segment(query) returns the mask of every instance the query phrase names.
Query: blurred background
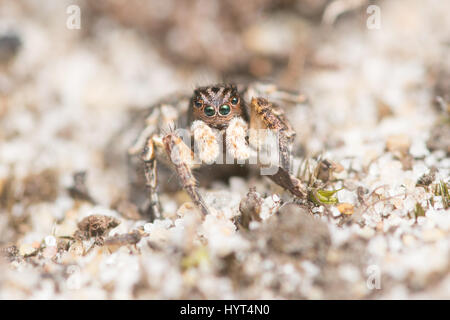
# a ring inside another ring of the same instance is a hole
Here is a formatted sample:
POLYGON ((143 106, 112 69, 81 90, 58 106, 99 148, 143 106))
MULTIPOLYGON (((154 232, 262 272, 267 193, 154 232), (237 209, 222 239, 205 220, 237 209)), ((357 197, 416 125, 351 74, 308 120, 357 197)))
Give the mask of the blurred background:
MULTIPOLYGON (((67 150, 74 141, 67 136, 89 137, 95 133, 95 139, 88 138, 86 142, 94 148, 103 146, 117 128, 121 127, 130 110, 144 109, 165 96, 180 92, 189 94, 195 86, 224 81, 247 83, 256 80, 273 83, 282 88, 301 91, 307 95, 320 118, 311 122, 309 111, 293 112, 288 115, 298 120, 299 140, 309 155, 323 151, 323 144, 336 145, 342 138, 330 133, 336 129, 355 124, 373 126, 387 114, 401 115, 404 106, 413 100, 423 106, 423 116, 435 111, 429 107, 437 96, 448 95, 448 43, 449 25, 437 1, 425 6, 417 2, 345 0, 337 1, 282 0, 218 1, 197 0, 139 1, 100 1, 3 1, 0 8, 1 66, 0 90, 1 98, 0 112, 2 128, 0 138, 9 142, 12 136, 37 139, 47 133, 67 150), (418 86, 425 90, 410 91, 418 86)), ((35 166, 40 166, 40 161, 54 161, 53 152, 45 152, 46 148, 56 148, 55 144, 44 144, 35 150, 42 150, 39 157, 34 156, 35 166)), ((86 152, 76 152, 82 158, 86 152)))

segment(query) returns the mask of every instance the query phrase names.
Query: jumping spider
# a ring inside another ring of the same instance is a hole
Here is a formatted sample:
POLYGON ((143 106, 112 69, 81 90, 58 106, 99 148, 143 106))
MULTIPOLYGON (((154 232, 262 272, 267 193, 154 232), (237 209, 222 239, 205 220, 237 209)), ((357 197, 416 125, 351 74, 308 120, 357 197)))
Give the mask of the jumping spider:
POLYGON ((254 163, 258 169, 267 167, 267 162, 263 164, 255 154, 262 148, 262 144, 266 138, 251 134, 250 129, 270 130, 276 134, 277 161, 276 168, 269 178, 298 197, 305 196, 299 180, 291 174, 291 148, 296 133, 287 120, 283 111, 272 101, 294 103, 304 102, 304 97, 300 94, 277 90, 275 86, 258 83, 239 90, 235 84, 221 84, 196 88, 192 96, 179 98, 170 103, 161 103, 152 107, 146 119, 144 128, 128 152, 130 158, 139 158, 143 167, 147 191, 148 206, 156 219, 161 217, 161 209, 157 192, 157 162, 161 161, 174 170, 183 188, 203 214, 209 214, 210 210, 199 192, 193 170, 208 165, 220 166, 216 172, 224 168, 223 162, 216 160, 220 157, 235 160, 241 165, 252 159, 257 159, 254 163), (188 128, 188 132, 191 136, 187 140, 179 134, 179 130, 174 127, 179 128, 188 128))

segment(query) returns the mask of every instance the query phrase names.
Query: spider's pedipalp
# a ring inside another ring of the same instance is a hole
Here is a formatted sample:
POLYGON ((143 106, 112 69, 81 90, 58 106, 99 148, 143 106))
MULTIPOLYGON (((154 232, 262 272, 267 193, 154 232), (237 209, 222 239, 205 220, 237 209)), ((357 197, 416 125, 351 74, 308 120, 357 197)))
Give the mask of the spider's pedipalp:
POLYGON ((248 131, 248 126, 246 122, 240 117, 234 117, 230 122, 226 131, 226 144, 228 152, 230 152, 233 157, 239 161, 247 160, 250 156, 250 149, 246 140, 246 138, 248 131))
POLYGON ((207 164, 212 164, 217 158, 219 154, 220 150, 217 134, 207 124, 200 120, 197 120, 192 123, 191 130, 194 136, 194 140, 196 148, 196 153, 201 161, 207 164))

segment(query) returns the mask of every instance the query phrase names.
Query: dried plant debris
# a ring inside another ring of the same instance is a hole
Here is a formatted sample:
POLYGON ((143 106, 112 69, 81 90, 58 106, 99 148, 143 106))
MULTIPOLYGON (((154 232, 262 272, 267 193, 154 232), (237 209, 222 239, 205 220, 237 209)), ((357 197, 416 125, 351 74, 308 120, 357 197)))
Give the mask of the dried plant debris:
POLYGON ((240 213, 241 213, 238 219, 238 223, 244 227, 244 228, 248 228, 251 221, 260 221, 261 219, 260 215, 263 201, 258 193, 257 193, 255 188, 251 188, 245 197, 241 201, 239 207, 240 213))
POLYGON ((417 220, 417 217, 421 217, 425 216, 425 211, 421 204, 420 203, 416 203, 415 209, 414 211, 414 215, 417 220))
POLYGON ((441 180, 435 185, 434 192, 434 194, 441 197, 443 203, 444 209, 448 209, 450 205, 449 184, 441 180))
POLYGON ((82 240, 86 240, 92 237, 99 238, 103 238, 101 237, 107 236, 110 230, 116 227, 120 224, 119 220, 113 217, 101 215, 91 215, 86 217, 78 223, 78 229, 74 236, 74 238, 82 240))
POLYGON ((429 173, 424 173, 417 181, 416 185, 418 186, 422 186, 426 187, 433 183, 435 179, 437 170, 434 166, 430 171, 429 173))
POLYGON ((16 188, 15 183, 16 185, 16 180, 11 176, 7 176, 6 178, 2 179, 0 179, 0 207, 3 208, 7 209, 9 211, 15 202, 15 192, 16 188))
POLYGON ((76 199, 90 202, 94 204, 95 204, 95 200, 93 199, 89 193, 86 183, 86 177, 87 173, 84 171, 80 172, 78 172, 74 173, 73 178, 73 186, 69 187, 68 190, 69 193, 72 198, 76 199))
POLYGON ((19 255, 19 251, 15 245, 12 245, 8 246, 0 247, 0 257, 2 257, 6 258, 10 261, 14 261, 18 256, 19 255))
POLYGON ((325 183, 334 179, 334 174, 342 172, 345 169, 339 164, 331 161, 327 159, 323 159, 318 162, 318 163, 314 173, 314 176, 318 179, 325 183))
POLYGON ((125 246, 136 246, 136 244, 140 241, 142 237, 145 233, 139 230, 134 230, 132 231, 124 234, 120 234, 109 237, 104 240, 104 245, 110 249, 111 250, 115 250, 120 247, 125 246))
POLYGON ((308 188, 320 188, 328 185, 336 181, 336 174, 340 173, 345 170, 339 163, 332 161, 328 159, 324 159, 321 155, 317 157, 307 157, 301 160, 296 171, 297 171, 297 177, 301 179, 301 181, 305 183, 308 188))

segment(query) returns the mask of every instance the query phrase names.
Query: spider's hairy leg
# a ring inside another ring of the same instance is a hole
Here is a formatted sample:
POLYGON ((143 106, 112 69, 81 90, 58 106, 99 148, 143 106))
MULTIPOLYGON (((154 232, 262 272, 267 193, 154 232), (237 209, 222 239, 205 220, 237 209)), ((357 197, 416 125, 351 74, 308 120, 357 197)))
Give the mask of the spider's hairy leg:
POLYGON ((148 138, 145 144, 141 155, 141 159, 144 164, 144 170, 146 182, 146 186, 148 190, 149 194, 150 205, 154 218, 161 218, 161 207, 157 191, 156 192, 157 184, 157 169, 156 150, 158 143, 161 144, 156 134, 148 138))
POLYGON ((176 120, 179 115, 176 106, 168 103, 159 103, 151 106, 151 113, 146 117, 145 122, 145 128, 141 132, 138 137, 133 144, 128 150, 128 154, 131 156, 136 155, 143 149, 145 144, 150 136, 151 136, 156 132, 167 130, 172 131, 172 127, 175 126, 176 120))
POLYGON ((192 123, 191 130, 193 133, 196 146, 198 149, 198 156, 201 161, 207 164, 213 163, 217 158, 219 154, 220 149, 217 136, 213 129, 201 120, 196 120, 192 123))
POLYGON ((205 215, 209 214, 209 210, 198 190, 197 183, 192 171, 195 165, 193 152, 176 133, 172 132, 163 137, 164 149, 178 176, 182 186, 187 192, 196 206, 200 208, 201 212, 205 215))
MULTIPOLYGON (((254 129, 267 129, 277 132, 278 136, 278 142, 279 160, 278 169, 274 174, 267 176, 273 181, 284 188, 288 190, 293 194, 299 197, 304 197, 306 194, 302 188, 300 180, 295 177, 291 172, 291 150, 293 141, 295 137, 295 132, 292 128, 284 115, 282 110, 263 98, 252 98, 250 108, 250 126, 254 129)), ((252 146, 260 149, 260 145, 255 145, 255 143, 260 144, 261 140, 256 142, 250 139, 252 146)))
POLYGON ((246 140, 246 136, 248 131, 248 126, 246 122, 240 117, 234 117, 230 122, 226 131, 226 141, 227 151, 231 153, 234 158, 241 161, 246 160, 250 157, 250 149, 246 140))
MULTIPOLYGON (((282 109, 274 105, 264 98, 253 98, 251 101, 251 108, 250 112, 251 116, 250 124, 251 128, 256 129, 270 130, 278 134, 278 146, 280 154, 280 167, 289 172, 290 172, 291 149, 295 136, 295 132, 290 125, 286 118, 282 109)), ((259 143, 262 141, 254 141, 251 138, 250 142, 254 145, 259 143)))
POLYGON ((160 116, 160 108, 158 107, 154 107, 152 112, 150 114, 146 119, 145 122, 146 126, 142 132, 140 134, 134 143, 128 150, 128 154, 131 156, 136 155, 142 150, 143 150, 144 146, 148 139, 157 129, 157 122, 160 116))
POLYGON ((245 94, 249 101, 253 97, 266 97, 270 99, 270 100, 274 100, 281 101, 289 103, 303 103, 308 100, 305 95, 294 91, 282 90, 273 84, 266 84, 257 82, 257 83, 252 84, 246 88, 245 94))

